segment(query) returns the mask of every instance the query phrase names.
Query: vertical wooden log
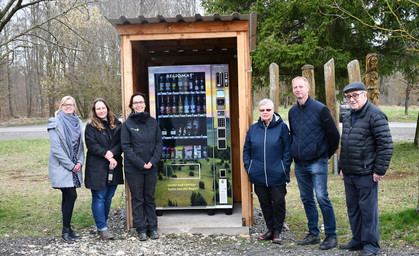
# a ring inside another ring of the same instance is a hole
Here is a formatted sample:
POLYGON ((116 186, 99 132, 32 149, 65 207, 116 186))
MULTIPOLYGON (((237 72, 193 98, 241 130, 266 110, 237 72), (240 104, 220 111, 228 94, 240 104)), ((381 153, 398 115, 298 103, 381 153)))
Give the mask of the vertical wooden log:
POLYGON ((349 83, 349 84, 355 82, 360 82, 362 81, 361 78, 359 62, 358 60, 354 60, 347 64, 349 83))
POLYGON ((370 102, 377 106, 379 105, 379 89, 378 68, 378 58, 377 54, 373 53, 371 53, 367 55, 366 60, 366 66, 365 83, 368 93, 368 98, 370 102))
POLYGON ((305 64, 301 69, 302 69, 302 76, 308 79, 310 85, 310 89, 309 94, 311 98, 315 99, 315 83, 314 70, 314 66, 309 64, 305 64))
MULTIPOLYGON (((335 124, 339 131, 339 121, 337 109, 336 93, 335 80, 335 74, 334 59, 330 59, 324 66, 325 85, 326 97, 326 104, 329 109, 332 116, 334 118, 335 124)), ((337 167, 337 160, 338 160, 336 156, 340 153, 338 152, 337 151, 337 155, 333 156, 332 160, 334 164, 333 165, 333 169, 335 174, 339 173, 338 172, 337 167)))
POLYGON ((279 66, 275 63, 271 63, 269 67, 270 77, 270 86, 269 84, 270 92, 270 98, 274 103, 275 108, 275 112, 276 112, 279 106, 279 66))

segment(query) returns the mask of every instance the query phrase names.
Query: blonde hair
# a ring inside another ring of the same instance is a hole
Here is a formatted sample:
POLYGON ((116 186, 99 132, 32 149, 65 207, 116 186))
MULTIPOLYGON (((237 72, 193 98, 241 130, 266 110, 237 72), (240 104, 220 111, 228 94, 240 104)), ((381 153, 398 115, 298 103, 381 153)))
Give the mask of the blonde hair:
POLYGON ((61 108, 64 103, 68 100, 69 100, 69 99, 73 101, 75 108, 74 114, 76 112, 77 108, 76 102, 74 98, 72 96, 66 95, 68 96, 65 96, 61 99, 58 109, 55 113, 55 117, 57 117, 59 112, 61 111, 61 108))
POLYGON ((292 84, 293 84, 295 80, 303 80, 308 88, 310 88, 310 84, 307 78, 303 76, 298 76, 292 79, 292 84))

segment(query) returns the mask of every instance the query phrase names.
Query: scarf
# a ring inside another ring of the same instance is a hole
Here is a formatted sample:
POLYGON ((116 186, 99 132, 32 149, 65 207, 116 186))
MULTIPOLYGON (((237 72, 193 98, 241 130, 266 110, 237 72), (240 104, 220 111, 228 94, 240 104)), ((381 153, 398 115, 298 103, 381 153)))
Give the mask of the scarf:
POLYGON ((64 130, 64 133, 67 145, 70 151, 70 155, 72 159, 72 160, 75 164, 77 162, 77 158, 75 154, 75 150, 77 151, 80 142, 81 130, 79 119, 75 114, 71 115, 63 113, 65 112, 60 111, 58 115, 58 119, 60 123, 64 130))

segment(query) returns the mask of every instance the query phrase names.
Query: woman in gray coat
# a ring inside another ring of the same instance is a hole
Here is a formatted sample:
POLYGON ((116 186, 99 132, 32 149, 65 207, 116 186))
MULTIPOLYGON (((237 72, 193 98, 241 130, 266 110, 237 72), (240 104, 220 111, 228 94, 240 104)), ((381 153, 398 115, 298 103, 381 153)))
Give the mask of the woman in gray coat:
POLYGON ((49 134, 50 144, 50 150, 48 166, 50 182, 53 188, 61 190, 62 194, 62 206, 61 206, 63 222, 62 237, 65 242, 72 243, 80 236, 71 229, 71 220, 74 206, 77 195, 76 188, 80 187, 82 182, 82 166, 84 162, 84 151, 81 133, 83 125, 80 119, 75 115, 76 107, 76 103, 73 97, 69 96, 64 96, 60 103, 60 107, 55 114, 55 118, 50 118, 47 123, 47 129, 49 134))

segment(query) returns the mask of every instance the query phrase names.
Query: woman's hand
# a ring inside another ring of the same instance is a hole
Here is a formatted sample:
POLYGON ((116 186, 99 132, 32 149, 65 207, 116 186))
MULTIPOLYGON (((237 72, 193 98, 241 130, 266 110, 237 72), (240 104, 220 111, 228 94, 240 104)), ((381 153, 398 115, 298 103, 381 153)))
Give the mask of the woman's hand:
POLYGON ((148 169, 152 168, 152 164, 153 163, 149 162, 148 163, 144 165, 144 169, 148 169))
POLYGON ((72 172, 76 173, 77 172, 81 169, 81 164, 78 162, 77 162, 72 171, 72 172))
POLYGON ((114 169, 117 165, 118 164, 116 160, 113 158, 109 158, 111 159, 108 159, 110 163, 109 166, 110 169, 114 169))
POLYGON ((104 157, 108 160, 110 161, 110 159, 114 157, 114 154, 110 151, 108 150, 105 155, 104 157))

